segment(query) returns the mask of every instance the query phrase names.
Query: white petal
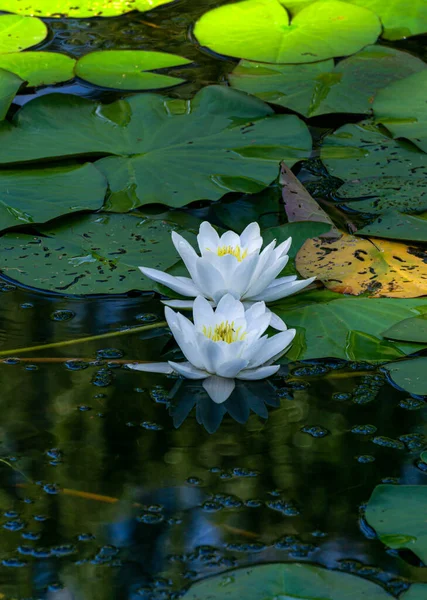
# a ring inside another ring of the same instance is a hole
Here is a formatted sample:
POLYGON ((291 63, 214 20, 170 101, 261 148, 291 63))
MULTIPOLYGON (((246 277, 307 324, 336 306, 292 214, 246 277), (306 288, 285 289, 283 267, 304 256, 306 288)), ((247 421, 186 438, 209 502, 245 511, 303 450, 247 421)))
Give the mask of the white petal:
POLYGON ((145 372, 158 373, 169 374, 173 373, 173 370, 169 363, 164 363, 158 362, 160 363, 146 363, 134 364, 130 363, 125 366, 131 369, 145 372))
POLYGON ((218 302, 227 292, 226 286, 224 280, 220 271, 211 264, 206 259, 202 258, 196 264, 197 272, 199 277, 202 294, 208 298, 218 302))
POLYGON ((165 309, 165 316, 169 326, 176 341, 181 350, 188 361, 198 368, 204 368, 204 364, 197 346, 195 327, 191 321, 179 313, 175 313, 172 309, 166 306, 165 309))
POLYGON ((264 299, 259 297, 263 291, 277 276, 285 267, 289 259, 290 258, 286 255, 274 261, 272 265, 259 274, 258 278, 253 280, 253 282, 244 297, 253 300, 264 299))
POLYGON ((226 362, 227 358, 221 343, 214 341, 198 333, 198 346, 200 358, 203 362, 205 370, 211 374, 215 374, 218 366, 226 362))
POLYGON ((275 263, 275 259, 274 250, 276 244, 275 239, 264 249, 258 257, 258 261, 257 266, 254 272, 250 285, 247 290, 245 296, 251 296, 253 286, 256 286, 259 279, 263 274, 267 270, 275 263))
POLYGON ((226 232, 220 237, 219 243, 219 247, 226 247, 230 246, 233 248, 240 246, 240 237, 234 232, 230 230, 226 232))
POLYGON ((198 296, 194 302, 193 314, 193 318, 195 326, 198 331, 202 331, 204 326, 207 327, 212 326, 214 321, 214 312, 210 302, 201 296, 198 296))
POLYGON ((286 331, 287 327, 285 323, 277 314, 272 311, 270 311, 271 313, 271 317, 270 326, 274 329, 278 331, 286 331))
POLYGON ((175 371, 184 377, 190 379, 195 379, 197 380, 204 379, 210 375, 206 371, 195 368, 191 363, 176 363, 169 360, 169 364, 172 368, 175 371))
POLYGON ((215 313, 219 320, 227 320, 230 322, 240 319, 245 318, 245 312, 243 304, 232 295, 228 293, 222 297, 218 303, 215 313))
POLYGON ((202 385, 210 397, 214 402, 219 404, 225 402, 229 397, 233 391, 235 387, 235 383, 234 379, 230 379, 217 376, 211 376, 204 380, 202 385))
POLYGON ((272 358, 284 352, 290 345, 295 337, 296 331, 295 329, 289 329, 273 336, 267 339, 262 347, 250 363, 250 368, 258 367, 265 364, 272 358))
POLYGON ((200 225, 199 232, 197 239, 200 251, 202 255, 207 251, 216 252, 219 244, 219 237, 216 231, 209 222, 204 222, 200 225))
POLYGON ((191 309, 193 308, 194 300, 163 300, 162 303, 167 306, 174 308, 185 309, 191 309))
POLYGON ((275 252, 276 258, 279 258, 287 254, 291 246, 292 242, 292 237, 289 237, 288 239, 280 244, 276 247, 275 252))
POLYGON ((218 260, 213 263, 216 268, 220 271, 227 289, 234 289, 235 272, 240 264, 238 260, 234 255, 230 254, 224 254, 226 255, 216 257, 218 260))
POLYGON ((194 278, 195 270, 195 263, 199 257, 191 245, 180 235, 174 231, 172 233, 172 241, 177 251, 181 257, 184 263, 192 278, 194 278))
POLYGON ((247 323, 248 328, 253 328, 257 323, 258 319, 266 313, 268 309, 266 307, 265 303, 261 301, 262 302, 257 302, 252 304, 245 312, 245 316, 247 323))
POLYGON ((234 291, 239 297, 243 296, 248 289, 251 283, 259 261, 259 256, 255 253, 250 255, 241 261, 237 266, 232 275, 232 280, 227 282, 230 289, 234 291))
POLYGON ((257 222, 253 222, 247 226, 240 236, 240 244, 250 255, 250 253, 259 251, 263 243, 263 239, 260 234, 260 228, 257 222))
POLYGON ((182 277, 178 278, 171 275, 155 269, 142 267, 139 267, 143 274, 147 277, 170 288, 181 295, 186 296, 195 297, 200 293, 199 291, 191 279, 182 277))
POLYGON ((216 371, 217 375, 227 378, 233 378, 237 376, 239 372, 246 368, 248 365, 248 361, 244 359, 240 358, 235 358, 235 359, 228 361, 220 366, 216 371))
POLYGON ((274 286, 267 288, 257 296, 253 298, 254 300, 261 299, 267 302, 271 302, 285 297, 293 294, 303 289, 312 283, 315 279, 317 278, 313 277, 306 280, 298 280, 290 283, 286 283, 281 285, 274 286))
POLYGON ((280 364, 275 366, 259 367, 260 368, 244 370, 240 372, 237 378, 241 380, 260 380, 268 377, 276 373, 280 368, 280 364))

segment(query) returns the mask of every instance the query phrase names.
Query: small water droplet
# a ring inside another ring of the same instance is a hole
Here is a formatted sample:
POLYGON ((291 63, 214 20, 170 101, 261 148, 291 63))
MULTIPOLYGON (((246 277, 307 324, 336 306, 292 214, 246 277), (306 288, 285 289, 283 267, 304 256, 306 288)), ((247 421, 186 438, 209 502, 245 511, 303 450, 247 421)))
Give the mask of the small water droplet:
POLYGON ((158 320, 158 316, 152 313, 141 313, 136 316, 135 319, 140 322, 145 323, 152 323, 158 320))
POLYGON ((54 312, 53 312, 50 317, 53 321, 61 322, 65 322, 70 320, 74 318, 75 317, 75 313, 73 311, 69 310, 58 310, 54 312))

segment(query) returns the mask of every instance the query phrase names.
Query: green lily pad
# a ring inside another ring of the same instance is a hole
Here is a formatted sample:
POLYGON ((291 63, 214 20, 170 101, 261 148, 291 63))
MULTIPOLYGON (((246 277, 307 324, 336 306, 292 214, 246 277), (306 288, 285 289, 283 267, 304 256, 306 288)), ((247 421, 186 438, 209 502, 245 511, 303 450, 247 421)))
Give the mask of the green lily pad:
POLYGON ((67 221, 50 227, 39 228, 40 236, 10 232, 0 237, 0 272, 21 284, 53 292, 71 294, 96 294, 125 293, 131 290, 151 290, 154 286, 148 278, 144 278, 137 267, 141 265, 164 270, 176 263, 179 257, 171 244, 171 231, 177 227, 161 219, 151 219, 141 215, 123 215, 100 213, 68 217, 67 221))
POLYGON ((427 155, 410 144, 393 139, 387 136, 377 127, 369 122, 355 125, 351 123, 340 128, 330 135, 325 137, 321 150, 321 158, 331 175, 344 180, 351 180, 372 177, 397 176, 418 179, 427 176, 427 155))
POLYGON ((16 75, 7 71, 0 69, 0 121, 5 118, 9 108, 12 103, 15 96, 20 87, 24 83, 22 79, 16 75))
POLYGON ((419 179, 415 177, 395 176, 378 176, 359 179, 347 182, 337 190, 337 199, 347 199, 346 206, 357 211, 375 214, 382 214, 394 210, 409 213, 422 213, 427 211, 427 183, 425 178, 419 179))
POLYGON ((247 600, 355 600, 391 600, 389 596, 382 587, 370 581, 347 573, 334 571, 308 564, 290 563, 276 563, 251 566, 226 572, 220 575, 202 580, 192 585, 184 595, 182 600, 239 600, 243 598, 247 600))
POLYGON ((288 326, 297 328, 298 337, 285 358, 290 360, 311 359, 334 357, 349 360, 380 362, 395 359, 420 349, 419 345, 389 342, 382 337, 382 332, 403 319, 418 315, 420 306, 427 306, 427 302, 419 299, 365 298, 348 296, 323 290, 306 292, 286 298, 275 304, 273 310, 285 321, 288 326))
POLYGON ((169 87, 179 84, 186 80, 166 75, 147 72, 157 69, 179 66, 191 63, 188 59, 175 55, 166 53, 135 50, 107 50, 98 51, 87 54, 78 60, 76 67, 76 75, 85 80, 96 85, 109 88, 133 90, 145 90, 169 87))
POLYGON ((274 114, 269 106, 240 92, 220 86, 205 87, 192 101, 174 100, 153 94, 136 95, 106 106, 75 96, 51 94, 37 98, 24 106, 16 115, 13 122, 0 125, 0 163, 5 164, 79 156, 91 159, 102 156, 95 164, 108 179, 111 191, 107 204, 109 210, 124 212, 147 203, 160 203, 178 207, 200 199, 216 200, 229 191, 260 191, 278 177, 279 162, 283 158, 289 166, 310 154, 311 137, 305 124, 295 116, 274 114))
POLYGON ((74 78, 74 69, 76 61, 72 58, 60 53, 37 51, 29 52, 0 54, 0 68, 12 72, 19 76, 22 80, 26 81, 28 86, 33 87, 58 83, 67 81, 74 78))
MULTIPOLYGON (((419 242, 427 242, 427 219, 403 214, 396 211, 389 211, 380 216, 373 222, 357 231, 357 235, 380 237, 395 240, 403 240, 419 242)), ((414 249, 415 253, 418 250, 414 249)))
MULTIPOLYGON (((349 3, 372 10, 380 19, 383 25, 383 30, 382 37, 389 40, 397 40, 421 34, 427 32, 427 6, 424 0, 411 0, 410 5, 404 0, 345 0, 349 3)), ((301 10, 310 4, 315 0, 279 0, 292 14, 296 14, 301 10)))
POLYGON ((427 596, 427 584, 412 584, 408 591, 399 596, 400 600, 424 600, 427 596))
POLYGON ((427 152, 427 113, 426 109, 427 81, 427 71, 419 71, 402 80, 393 82, 378 93, 373 106, 376 120, 381 123, 392 133, 393 137, 409 139, 421 149, 427 152))
POLYGON ((366 518, 369 524, 374 528, 382 542, 393 549, 408 549, 415 553, 423 562, 427 564, 427 522, 425 518, 425 509, 427 501, 427 486, 417 485, 388 485, 384 484, 376 487, 368 503, 366 511, 366 518))
POLYGON ((419 59, 405 52, 382 46, 369 46, 353 56, 339 62, 335 67, 332 60, 302 65, 277 65, 242 61, 234 70, 229 77, 232 87, 254 95, 265 101, 289 108, 307 117, 311 117, 331 113, 370 113, 376 93, 391 82, 406 77, 411 73, 426 69, 427 65, 419 59))
POLYGON ((79 18, 96 17, 108 17, 117 16, 135 10, 142 12, 150 11, 159 6, 173 2, 175 0, 116 0, 112 3, 111 0, 83 0, 76 2, 69 0, 0 0, 0 10, 16 13, 23 15, 32 15, 36 14, 41 17, 75 17, 79 18))
POLYGON ((421 395, 427 395, 427 358, 423 357, 417 357, 408 360, 388 363, 385 367, 389 373, 391 379, 401 388, 410 394, 421 395))
POLYGON ((97 210, 102 207, 107 189, 107 183, 104 177, 91 163, 83 165, 59 167, 40 169, 14 170, 0 170, 0 230, 27 223, 43 223, 59 216, 73 212, 84 210, 97 210))
POLYGON ((383 333, 383 337, 395 340, 420 343, 427 344, 427 315, 424 314, 417 317, 406 319, 394 325, 383 333))
MULTIPOLYGON (((44 22, 37 18, 28 17, 24 17, 16 15, 0 15, 0 53, 18 52, 25 49, 38 44, 46 38, 48 30, 44 22)), ((4 9, 0 10, 9 10, 8 8, 4 9)))
POLYGON ((300 11, 290 24, 287 12, 278 0, 245 0, 216 8, 204 14, 195 25, 194 34, 200 44, 220 54, 257 61, 273 63, 306 63, 315 62, 338 56, 350 55, 375 42, 381 31, 381 25, 377 16, 368 10, 335 0, 314 3, 300 11))

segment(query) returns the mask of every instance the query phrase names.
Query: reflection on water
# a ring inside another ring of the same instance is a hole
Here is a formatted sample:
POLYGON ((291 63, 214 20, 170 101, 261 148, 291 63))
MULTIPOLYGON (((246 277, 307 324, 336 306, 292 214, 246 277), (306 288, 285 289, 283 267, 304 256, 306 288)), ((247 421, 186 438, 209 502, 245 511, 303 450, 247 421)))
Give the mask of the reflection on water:
MULTIPOLYGON (((405 578, 417 579, 420 571, 409 558, 386 552, 363 519, 363 505, 380 481, 423 483, 425 475, 415 464, 425 443, 427 413, 423 403, 408 403, 408 395, 389 387, 384 376, 367 366, 336 362, 292 365, 270 381, 239 385, 237 391, 222 408, 207 402, 198 383, 132 371, 122 365, 127 359, 160 360, 174 353, 169 337, 154 329, 143 338, 133 335, 36 353, 0 363, 1 398, 0 495, 2 518, 0 589, 6 598, 57 598, 69 600, 172 599, 193 580, 237 566, 270 561, 309 561, 362 574, 382 583, 395 593, 406 587, 405 578)), ((161 317, 159 303, 148 297, 78 300, 43 296, 7 288, 0 296, 0 350, 111 331, 161 317)))

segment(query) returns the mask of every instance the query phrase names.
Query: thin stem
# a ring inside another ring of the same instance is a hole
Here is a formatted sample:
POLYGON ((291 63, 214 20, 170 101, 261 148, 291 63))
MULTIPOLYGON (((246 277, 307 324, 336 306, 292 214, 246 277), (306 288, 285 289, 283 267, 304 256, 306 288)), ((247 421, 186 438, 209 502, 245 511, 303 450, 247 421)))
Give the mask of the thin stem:
POLYGON ((111 332, 103 334, 76 339, 34 346, 0 351, 0 356, 13 356, 24 353, 29 352, 54 348, 60 348, 76 344, 89 342, 121 336, 138 333, 160 328, 167 327, 166 321, 153 324, 131 328, 124 330, 111 332))
POLYGON ((50 364, 71 362, 75 361, 88 363, 96 361, 97 363, 108 364, 145 364, 153 361, 144 361, 128 359, 110 359, 112 360, 104 359, 99 359, 92 357, 25 357, 23 358, 19 358, 19 362, 24 363, 46 363, 50 364))

